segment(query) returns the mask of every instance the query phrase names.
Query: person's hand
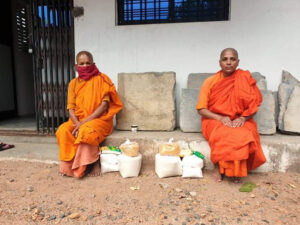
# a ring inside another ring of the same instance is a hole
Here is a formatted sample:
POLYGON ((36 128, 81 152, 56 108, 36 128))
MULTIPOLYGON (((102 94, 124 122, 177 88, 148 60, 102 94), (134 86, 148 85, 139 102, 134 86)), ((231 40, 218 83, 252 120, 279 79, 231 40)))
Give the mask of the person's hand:
POLYGON ((222 116, 220 119, 221 122, 225 125, 231 127, 233 127, 232 122, 230 118, 231 117, 226 116, 222 116))
POLYGON ((78 122, 73 125, 74 127, 73 132, 72 130, 72 135, 76 138, 77 138, 79 131, 79 129, 82 124, 81 122, 78 122))
POLYGON ((246 119, 244 118, 246 117, 241 117, 234 119, 232 122, 232 127, 235 127, 233 128, 238 127, 242 127, 244 124, 246 119))

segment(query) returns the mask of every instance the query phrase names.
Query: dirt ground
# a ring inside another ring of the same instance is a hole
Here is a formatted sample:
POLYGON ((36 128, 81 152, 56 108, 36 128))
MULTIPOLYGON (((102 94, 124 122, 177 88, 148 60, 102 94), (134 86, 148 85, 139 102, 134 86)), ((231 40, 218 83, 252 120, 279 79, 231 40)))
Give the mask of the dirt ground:
POLYGON ((239 192, 240 184, 235 184, 226 178, 222 183, 215 182, 211 172, 204 171, 204 179, 185 179, 178 177, 159 179, 154 172, 152 168, 144 169, 140 177, 123 179, 118 173, 109 173, 96 177, 88 177, 79 180, 72 178, 58 176, 58 165, 54 165, 16 161, 2 161, 0 168, 0 224, 138 224, 147 224, 151 225, 162 224, 166 225, 203 224, 209 225, 240 224, 266 224, 277 225, 284 224, 295 225, 300 224, 300 174, 294 173, 279 173, 251 174, 241 182, 250 181, 258 184, 251 193, 239 192))

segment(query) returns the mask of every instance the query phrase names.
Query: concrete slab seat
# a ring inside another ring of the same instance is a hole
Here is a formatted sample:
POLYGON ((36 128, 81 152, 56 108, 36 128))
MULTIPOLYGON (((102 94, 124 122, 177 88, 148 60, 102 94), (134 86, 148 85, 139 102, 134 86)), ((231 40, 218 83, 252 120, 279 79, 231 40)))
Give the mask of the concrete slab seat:
MULTIPOLYGON (((212 169, 213 165, 210 161, 210 149, 207 142, 203 137, 201 133, 185 133, 178 130, 167 132, 157 132, 139 131, 136 133, 129 131, 119 131, 115 130, 112 135, 107 138, 102 145, 111 145, 118 146, 128 138, 139 143, 140 147, 140 151, 143 155, 143 163, 142 168, 154 170, 154 161, 155 155, 158 151, 160 144, 167 141, 172 137, 183 147, 188 146, 192 149, 200 150, 205 156, 205 169, 212 169)), ((261 135, 261 139, 262 147, 268 161, 263 166, 256 170, 256 172, 268 172, 272 171, 289 172, 300 172, 300 136, 279 134, 272 135, 261 135)), ((0 160, 15 159, 24 159, 33 161, 46 162, 52 163, 54 161, 58 162, 58 148, 55 136, 46 137, 10 136, 2 136, 0 138, 2 142, 15 144, 15 148, 0 152, 0 160)))

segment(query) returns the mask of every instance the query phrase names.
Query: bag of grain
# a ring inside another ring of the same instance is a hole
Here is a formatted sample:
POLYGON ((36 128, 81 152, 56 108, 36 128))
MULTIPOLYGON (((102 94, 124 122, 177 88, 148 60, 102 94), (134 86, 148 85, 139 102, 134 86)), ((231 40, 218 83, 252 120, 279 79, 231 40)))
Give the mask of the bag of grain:
POLYGON ((155 171, 159 178, 169 177, 174 176, 180 176, 182 173, 182 168, 181 161, 179 156, 161 156, 161 155, 157 153, 155 157, 155 171))
POLYGON ((195 155, 193 154, 194 155, 185 156, 182 161, 182 177, 187 178, 201 178, 203 177, 202 172, 203 164, 203 160, 195 155))
POLYGON ((141 167, 142 160, 142 156, 139 152, 138 155, 136 157, 128 156, 124 154, 121 154, 118 159, 119 161, 119 169, 120 173, 123 178, 132 177, 137 177, 139 174, 141 167))
POLYGON ((119 147, 122 153, 128 156, 134 157, 138 156, 139 152, 139 144, 136 142, 131 142, 128 138, 124 143, 119 146, 121 147, 119 147))
POLYGON ((159 147, 159 154, 162 156, 179 156, 180 154, 180 148, 178 144, 179 143, 173 142, 173 138, 170 138, 168 142, 166 143, 161 144, 159 147))
POLYGON ((103 174, 105 173, 119 171, 119 162, 118 158, 120 155, 120 153, 109 151, 109 153, 104 153, 100 154, 100 158, 101 172, 103 174))

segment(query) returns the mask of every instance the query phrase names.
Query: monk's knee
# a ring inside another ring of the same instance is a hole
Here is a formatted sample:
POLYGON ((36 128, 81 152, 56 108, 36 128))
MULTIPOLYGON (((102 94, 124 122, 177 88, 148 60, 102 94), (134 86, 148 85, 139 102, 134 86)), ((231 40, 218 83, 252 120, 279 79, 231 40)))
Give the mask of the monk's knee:
POLYGON ((73 125, 69 126, 71 125, 67 122, 66 122, 62 124, 58 127, 58 128, 56 132, 56 136, 59 137, 69 136, 72 132, 73 128, 74 129, 73 125))
POLYGON ((98 146, 99 144, 102 140, 101 136, 96 132, 96 130, 91 127, 85 126, 81 126, 79 130, 78 138, 81 143, 86 143, 91 145, 98 146))

